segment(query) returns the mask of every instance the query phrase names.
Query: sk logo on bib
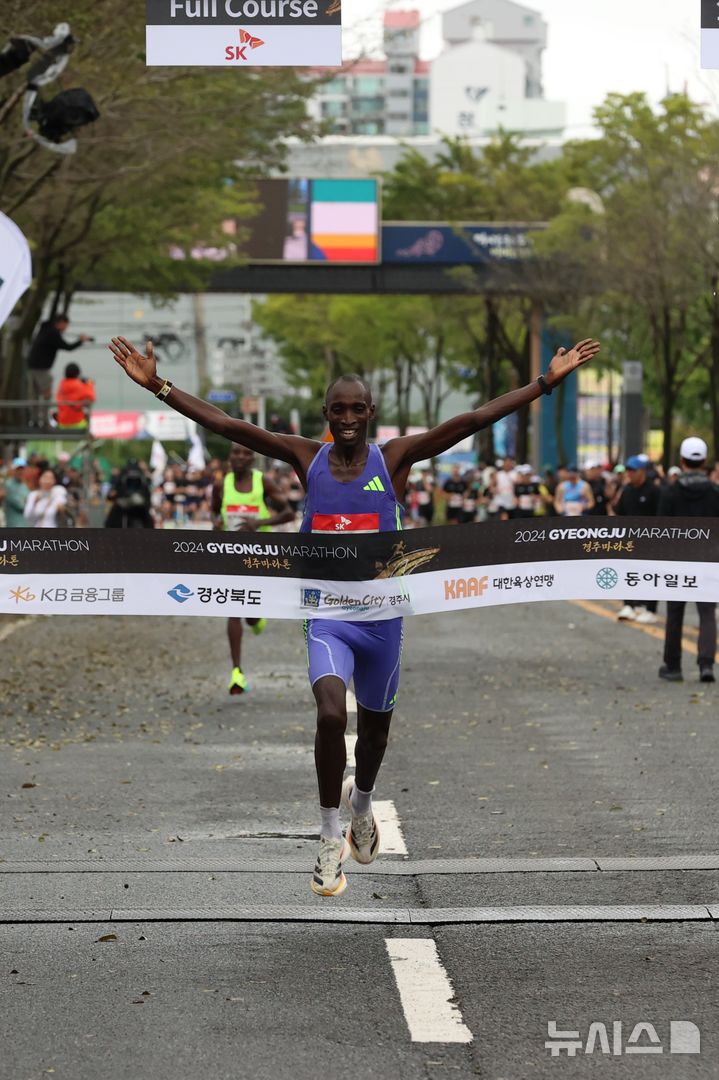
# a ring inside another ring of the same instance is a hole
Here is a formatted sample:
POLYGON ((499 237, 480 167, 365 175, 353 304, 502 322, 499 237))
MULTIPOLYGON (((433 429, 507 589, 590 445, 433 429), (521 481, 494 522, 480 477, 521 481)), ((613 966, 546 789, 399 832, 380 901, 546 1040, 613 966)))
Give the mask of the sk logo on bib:
POLYGON ((314 514, 312 518, 312 532, 379 532, 380 522, 380 517, 378 513, 356 514, 350 513, 345 515, 319 514, 314 514))

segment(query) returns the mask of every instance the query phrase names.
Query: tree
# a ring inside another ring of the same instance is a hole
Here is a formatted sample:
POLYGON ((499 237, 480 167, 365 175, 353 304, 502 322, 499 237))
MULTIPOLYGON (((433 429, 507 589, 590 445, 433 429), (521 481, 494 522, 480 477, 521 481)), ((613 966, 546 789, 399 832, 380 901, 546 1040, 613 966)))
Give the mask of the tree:
MULTIPOLYGON (((477 151, 461 138, 445 138, 442 152, 430 163, 415 149, 407 149, 394 170, 384 176, 383 203, 387 219, 441 221, 457 226, 465 222, 544 222, 560 212, 567 185, 561 161, 537 161, 533 149, 522 146, 517 136, 501 132, 490 144, 477 151)), ((548 288, 554 273, 536 258, 523 265, 496 266, 490 287, 470 305, 461 296, 448 301, 470 342, 475 360, 463 382, 481 398, 490 400, 514 384, 529 382, 531 333, 537 307, 547 305, 555 299, 555 290, 548 288)), ((528 455, 529 409, 525 409, 518 418, 518 453, 525 459, 528 455)), ((492 428, 481 433, 480 448, 483 459, 495 459, 492 428)), ((476 292, 475 275, 460 267, 454 275, 466 284, 468 293, 476 292)))
MULTIPOLYGON (((0 208, 14 218, 32 243, 34 266, 33 286, 18 307, 15 323, 0 340, 3 358, 0 397, 20 396, 25 351, 41 313, 50 302, 51 308, 66 307, 78 285, 101 280, 105 286, 168 294, 180 288, 202 288, 212 268, 171 259, 171 245, 187 250, 198 241, 221 247, 226 240, 220 228, 224 218, 246 215, 255 197, 249 178, 283 166, 286 135, 310 136, 313 130, 303 103, 314 85, 287 70, 255 69, 246 70, 146 68, 144 61, 144 3, 135 0, 119 5, 113 0, 75 0, 72 29, 79 41, 63 79, 65 85, 82 85, 90 89, 102 115, 92 127, 80 131, 78 152, 72 157, 58 158, 21 136, 18 89, 23 85, 23 69, 0 82, 0 208)), ((46 32, 58 19, 58 5, 47 0, 5 0, 0 15, 0 31, 7 37, 13 32, 46 32)))
POLYGON ((317 401, 321 400, 328 383, 341 374, 356 373, 372 382, 380 416, 394 419, 403 433, 414 418, 428 428, 439 422, 441 408, 457 379, 458 370, 474 362, 473 345, 464 325, 477 301, 451 297, 276 296, 254 304, 253 315, 263 330, 279 344, 290 386, 309 386, 317 401), (413 389, 419 397, 421 407, 412 414, 411 399, 413 389))
MULTIPOLYGON (((570 206, 558 214, 539 246, 574 269, 581 288, 565 300, 565 309, 592 315, 593 334, 623 343, 628 356, 643 360, 650 402, 655 397, 664 438, 664 467, 672 463, 674 417, 691 399, 686 390, 694 384, 694 373, 703 370, 719 382, 719 321, 717 325, 717 367, 710 367, 714 303, 706 299, 719 270, 719 247, 716 221, 717 161, 717 123, 683 95, 672 95, 654 112, 643 94, 611 95, 594 113, 601 134, 596 139, 568 144, 564 153, 569 183, 589 188, 601 198, 601 213, 593 213, 585 207, 570 206)), ((716 388, 713 393, 714 427, 719 434, 716 388)))

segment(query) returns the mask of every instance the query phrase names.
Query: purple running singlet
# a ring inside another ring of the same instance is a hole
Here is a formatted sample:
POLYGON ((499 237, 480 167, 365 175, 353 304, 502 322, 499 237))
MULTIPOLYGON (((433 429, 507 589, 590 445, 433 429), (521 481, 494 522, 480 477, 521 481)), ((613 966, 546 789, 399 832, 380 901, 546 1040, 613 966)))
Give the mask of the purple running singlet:
MULTIPOLYGON (((311 685, 326 676, 338 676, 347 687, 353 676, 357 703, 370 711, 385 712, 393 708, 397 697, 403 636, 402 618, 372 622, 345 622, 318 618, 305 620, 309 673, 311 685)), ((315 457, 307 473, 307 494, 301 532, 360 533, 401 530, 403 509, 396 497, 382 452, 376 445, 370 445, 365 469, 359 477, 349 482, 340 482, 332 476, 328 460, 331 444, 324 444, 315 457)))

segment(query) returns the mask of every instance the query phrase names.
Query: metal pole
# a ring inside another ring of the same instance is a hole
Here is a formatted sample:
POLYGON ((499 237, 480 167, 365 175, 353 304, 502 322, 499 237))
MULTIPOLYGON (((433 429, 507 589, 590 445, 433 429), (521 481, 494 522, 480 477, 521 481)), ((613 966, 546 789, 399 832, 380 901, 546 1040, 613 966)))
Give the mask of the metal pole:
MULTIPOLYGON (((535 381, 541 373, 541 343, 543 312, 541 302, 535 301, 532 305, 530 317, 530 381, 535 381)), ((530 405, 531 462, 536 472, 540 469, 541 443, 541 397, 530 405)))

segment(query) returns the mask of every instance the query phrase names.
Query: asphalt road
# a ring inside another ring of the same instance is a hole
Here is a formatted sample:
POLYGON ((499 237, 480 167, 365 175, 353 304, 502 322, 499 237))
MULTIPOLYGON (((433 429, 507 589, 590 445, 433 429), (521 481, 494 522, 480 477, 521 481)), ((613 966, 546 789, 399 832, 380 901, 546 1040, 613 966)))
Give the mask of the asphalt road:
POLYGON ((154 1078, 158 1080, 479 1077, 495 1080, 610 1075, 683 1079, 719 1077, 717 1022, 718 817, 714 763, 719 745, 717 687, 699 684, 689 654, 684 685, 659 682, 660 641, 574 604, 537 604, 411 619, 399 703, 377 797, 398 824, 407 854, 385 854, 370 868, 348 867, 349 887, 340 899, 322 900, 308 890, 317 832, 312 752, 313 720, 300 627, 275 622, 261 638, 246 637, 245 667, 253 689, 244 699, 228 699, 224 625, 220 620, 51 618, 0 624, 0 795, 6 808, 0 827, 0 1076, 4 1080, 154 1078), (573 1056, 546 1048, 550 1022, 575 1035, 573 1056))

